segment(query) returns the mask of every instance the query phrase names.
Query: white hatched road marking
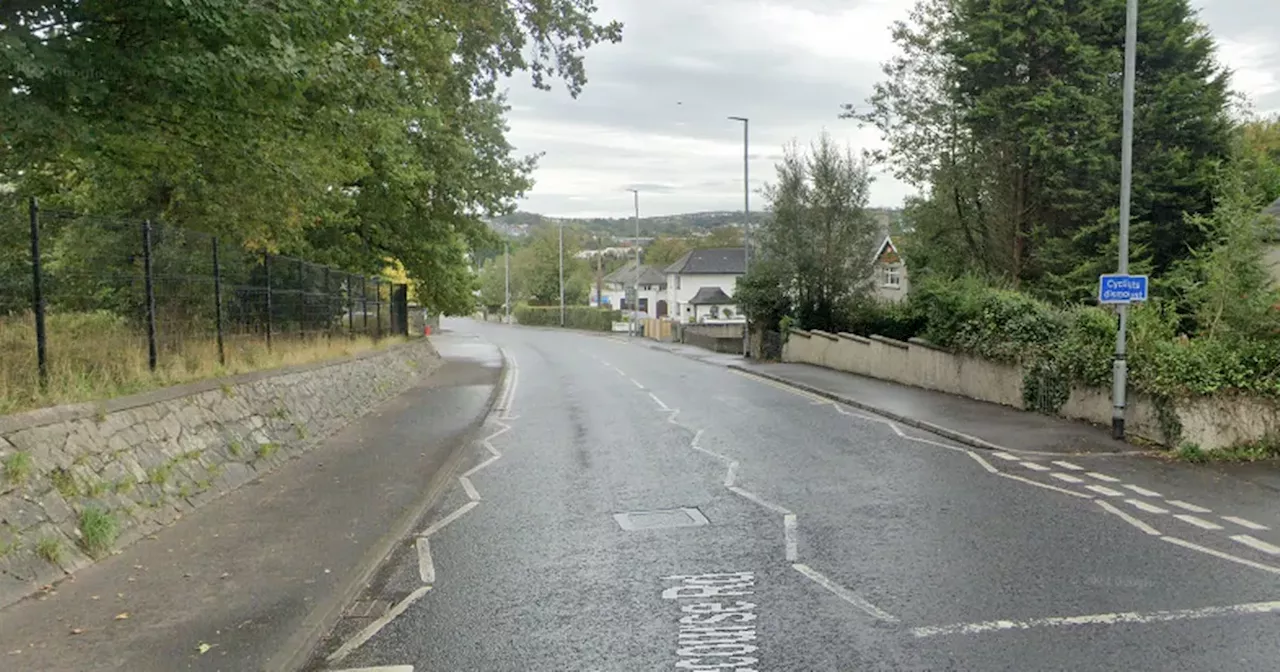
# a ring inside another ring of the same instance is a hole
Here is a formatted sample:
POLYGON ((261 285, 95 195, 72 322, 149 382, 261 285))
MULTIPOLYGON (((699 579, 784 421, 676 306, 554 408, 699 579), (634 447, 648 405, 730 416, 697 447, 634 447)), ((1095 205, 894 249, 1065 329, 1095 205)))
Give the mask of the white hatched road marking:
POLYGON ((1050 476, 1059 480, 1070 483, 1076 484, 1084 482, 1080 478, 1066 474, 1054 472, 1050 474, 1050 476))
POLYGON ((1102 500, 1095 500, 1098 505, 1108 512, 1121 518, 1126 522, 1147 534, 1153 536, 1161 536, 1160 532, 1151 526, 1123 511, 1106 501, 1102 500))
POLYGON ((1249 535, 1233 535, 1231 539, 1245 545, 1272 555, 1280 555, 1280 547, 1265 542, 1249 535))
POLYGON ((1092 491, 1105 496, 1116 497, 1120 497, 1124 496, 1124 493, 1105 486, 1090 484, 1092 485, 1086 485, 1085 488, 1092 491))
POLYGON ((430 585, 435 583, 435 572, 432 557, 430 552, 429 541, 428 537, 420 537, 416 539, 416 549, 418 553, 418 561, 420 580, 425 584, 430 585))
POLYGON ((431 590, 431 586, 424 586, 414 591, 400 602, 395 605, 382 617, 373 622, 344 644, 327 658, 327 662, 334 663, 340 661, 371 638, 386 625, 397 617, 416 601, 431 590))
POLYGON ((1093 478, 1104 482, 1113 483, 1118 483, 1121 479, 1116 478, 1109 475, 1095 472, 1088 472, 1087 475, 1093 478))
POLYGON ((1265 525, 1259 524, 1243 518, 1232 516, 1222 516, 1223 519, 1238 525, 1254 530, 1268 530, 1269 528, 1265 525))
POLYGON ((1131 484, 1125 484, 1123 487, 1142 496, 1151 497, 1161 497, 1160 493, 1156 492, 1131 484))
POLYGON ((1129 499, 1125 502, 1141 510, 1151 513, 1160 514, 1164 514, 1168 513, 1168 510, 1148 503, 1141 500, 1129 499))
POLYGON ((1084 471, 1084 468, 1073 463, 1066 461, 1053 461, 1052 464, 1056 465, 1062 468, 1073 471, 1084 471))
POLYGON ((1179 538, 1168 536, 1161 536, 1160 540, 1226 560, 1274 574, 1280 575, 1280 567, 1268 565, 1189 542, 1179 538))
POLYGON ((1166 500, 1167 504, 1195 513, 1211 513, 1211 510, 1206 508, 1179 500, 1166 500))
POLYGON ((996 451, 992 454, 1001 459, 1009 461, 1021 461, 1021 459, 1013 455, 998 451, 996 451))
POLYGON ((1280 613, 1280 600, 1218 607, 1149 612, 1124 612, 1065 617, 1054 617, 1031 619, 1023 621, 1007 620, 913 628, 912 633, 918 638, 951 635, 970 635, 1009 630, 1024 630, 1043 627, 1050 627, 1153 623, 1184 620, 1193 620, 1217 617, 1280 613))
POLYGON ((1220 530, 1224 528, 1220 525, 1189 514, 1174 514, 1173 517, 1200 528, 1210 530, 1220 530))
POLYGON ((389 666, 370 667, 360 668, 356 668, 334 671, 337 672, 414 672, 414 667, 411 665, 391 665, 389 666))
POLYGON ((1031 470, 1039 472, 1044 472, 1051 471, 1051 469, 1040 464, 1032 462, 1028 462, 1024 461, 1019 464, 1024 467, 1031 470))

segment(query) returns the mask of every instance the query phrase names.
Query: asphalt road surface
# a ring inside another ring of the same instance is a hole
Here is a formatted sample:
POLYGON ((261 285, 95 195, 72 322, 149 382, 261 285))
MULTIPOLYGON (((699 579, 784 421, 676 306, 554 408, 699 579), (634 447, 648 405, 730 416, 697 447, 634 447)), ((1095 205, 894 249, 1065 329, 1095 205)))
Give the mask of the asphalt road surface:
POLYGON ((1280 516, 1226 519, 1177 492, 1158 492, 1131 482, 1133 466, 1114 471, 1075 458, 970 450, 750 376, 610 337, 457 321, 447 327, 503 349, 510 367, 505 394, 456 485, 389 561, 362 602, 371 616, 335 633, 311 669, 375 668, 408 672, 671 670, 999 670, 1256 671, 1280 669, 1280 550, 1274 547, 1280 516))

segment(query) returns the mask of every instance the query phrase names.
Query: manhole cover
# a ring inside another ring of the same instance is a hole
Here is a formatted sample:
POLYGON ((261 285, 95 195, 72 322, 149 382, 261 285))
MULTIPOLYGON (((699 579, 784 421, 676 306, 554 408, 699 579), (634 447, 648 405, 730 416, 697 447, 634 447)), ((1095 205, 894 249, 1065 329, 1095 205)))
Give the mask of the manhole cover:
POLYGON ((622 529, 630 531, 682 527, 700 526, 709 524, 707 519, 697 508, 681 508, 675 509, 614 514, 614 518, 622 529))

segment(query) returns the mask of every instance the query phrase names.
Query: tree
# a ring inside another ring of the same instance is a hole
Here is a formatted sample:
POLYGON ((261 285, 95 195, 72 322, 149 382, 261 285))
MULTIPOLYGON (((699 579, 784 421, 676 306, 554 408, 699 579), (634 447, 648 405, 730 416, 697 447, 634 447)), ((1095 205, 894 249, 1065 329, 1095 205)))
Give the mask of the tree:
POLYGON ((777 181, 764 189, 773 217, 759 229, 760 263, 754 264, 748 278, 740 285, 748 291, 740 299, 749 317, 773 317, 779 306, 790 304, 801 324, 807 328, 830 329, 837 324, 839 306, 866 293, 871 279, 878 225, 866 208, 870 178, 865 162, 839 147, 825 132, 806 154, 794 145, 787 147, 777 169, 777 181))
MULTIPOLYGON (((506 302, 507 288, 506 255, 486 260, 479 273, 478 278, 479 292, 480 290, 479 302, 488 312, 499 313, 506 302)), ((517 287, 512 287, 512 299, 518 298, 517 287)))
MULTIPOLYGON (((533 305, 560 305, 560 250, 558 229, 548 227, 537 231, 527 245, 513 255, 512 266, 513 278, 518 277, 524 299, 533 305)), ((567 227, 564 231, 564 272, 566 305, 586 304, 591 283, 591 272, 583 260, 576 259, 574 255, 580 250, 580 233, 567 227)))
POLYGON ((661 269, 673 263, 693 248, 693 242, 688 238, 663 235, 655 239, 653 243, 643 251, 643 260, 645 264, 661 269))
POLYGON ((700 241, 699 247, 717 248, 718 247, 741 247, 743 244, 743 231, 741 227, 735 226, 726 226, 713 229, 708 236, 700 241))

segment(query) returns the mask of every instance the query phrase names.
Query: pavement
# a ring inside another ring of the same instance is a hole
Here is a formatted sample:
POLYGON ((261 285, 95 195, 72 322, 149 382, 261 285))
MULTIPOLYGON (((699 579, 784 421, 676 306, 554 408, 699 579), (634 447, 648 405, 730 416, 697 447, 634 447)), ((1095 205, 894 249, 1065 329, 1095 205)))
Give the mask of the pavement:
POLYGON ((464 447, 490 407, 502 368, 502 354, 492 345, 444 334, 432 340, 446 361, 407 392, 383 404, 299 458, 179 520, 175 524, 78 573, 41 595, 0 610, 0 670, 85 672, 94 670, 239 672, 297 669, 393 548, 450 482, 464 447))
POLYGON ((942 400, 932 409, 957 433, 983 440, 980 448, 893 418, 931 412, 923 397, 821 372, 779 366, 739 372, 740 358, 700 356, 618 338, 452 320, 446 328, 503 349, 512 375, 448 489, 395 549, 304 669, 313 672, 371 668, 395 672, 603 670, 1185 670, 1250 671, 1275 669, 1280 650, 1280 494, 1267 477, 1158 460, 1132 451, 1089 449, 1093 428, 1068 428, 1043 419, 942 400), (898 404, 884 415, 867 411, 869 403, 898 404))

